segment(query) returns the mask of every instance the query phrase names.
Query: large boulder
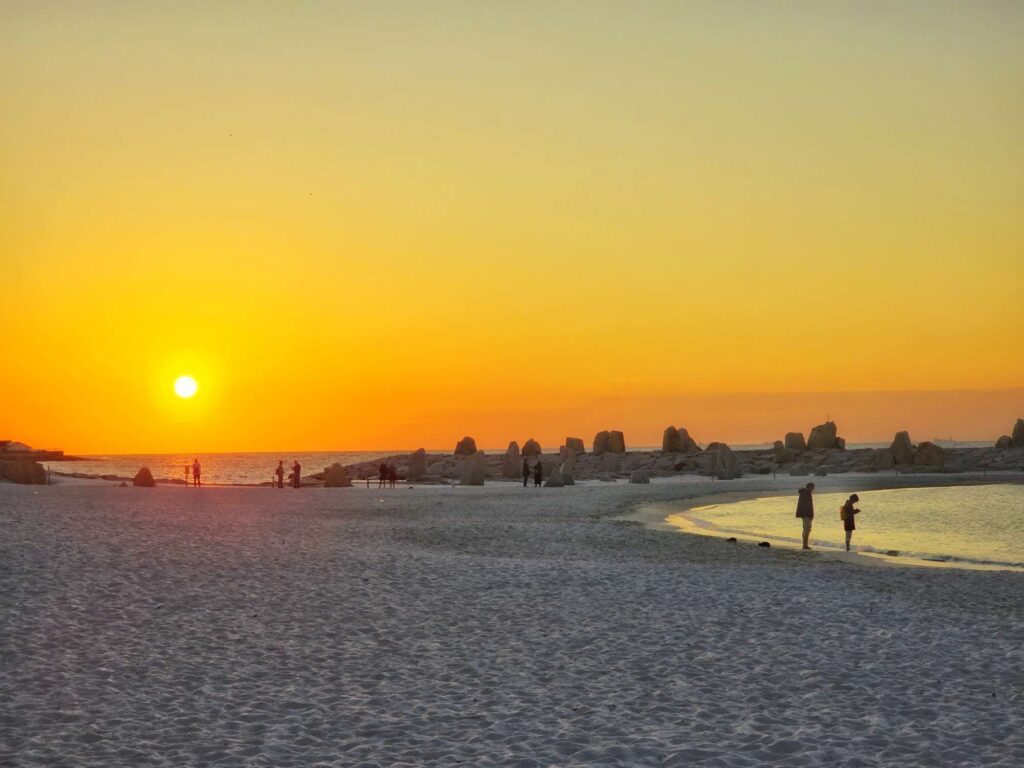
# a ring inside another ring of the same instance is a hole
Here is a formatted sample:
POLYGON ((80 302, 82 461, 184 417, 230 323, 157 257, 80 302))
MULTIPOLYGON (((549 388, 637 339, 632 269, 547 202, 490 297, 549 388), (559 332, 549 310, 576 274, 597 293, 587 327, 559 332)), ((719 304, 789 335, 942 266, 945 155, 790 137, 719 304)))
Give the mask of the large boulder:
MULTIPOLYGON (((352 487, 352 483, 348 475, 347 469, 339 463, 335 463, 325 469, 323 473, 323 483, 324 487, 352 487)), ((425 474, 425 457, 424 460, 424 470, 416 477, 420 477, 425 474)), ((424 450, 421 449, 415 453, 419 453, 424 450)), ((410 462, 410 468, 413 466, 410 462)), ((417 456, 414 452, 413 456, 417 456)))
POLYGON ((151 471, 146 467, 142 467, 133 478, 133 486, 140 487, 155 487, 156 483, 151 471))
POLYGON ((459 456, 459 455, 470 456, 474 455, 477 451, 475 440, 471 436, 466 436, 458 442, 455 448, 454 455, 459 456))
POLYGON ((563 463, 559 470, 564 486, 571 486, 575 485, 574 472, 573 468, 563 463))
POLYGON ((790 450, 786 448, 784 442, 776 440, 773 445, 773 460, 775 463, 780 465, 789 463, 792 459, 792 454, 790 450))
POLYGON ((542 451, 540 444, 532 438, 527 440, 522 449, 522 456, 527 457, 536 457, 541 455, 542 451))
POLYGON ((812 428, 807 443, 807 450, 823 451, 830 450, 836 447, 837 427, 834 421, 828 421, 823 424, 818 425, 812 428))
POLYGON ((677 453, 682 452, 679 431, 675 426, 669 426, 663 431, 662 451, 668 453, 677 453))
POLYGON ((620 454, 625 453, 625 446, 623 433, 620 431, 602 431, 595 435, 593 453, 598 456, 607 453, 615 453, 620 454))
POLYGON ((572 437, 567 437, 565 441, 565 447, 567 448, 577 456, 585 454, 586 452, 584 441, 580 438, 572 437))
POLYGON ((1024 418, 1018 418, 1011 435, 1011 446, 1019 448, 1024 447, 1024 418))
POLYGON ((557 471, 548 474, 544 482, 544 487, 563 487, 565 484, 561 473, 557 471))
POLYGON ((872 469, 879 470, 885 470, 892 469, 895 465, 895 461, 894 454, 891 448, 883 448, 874 450, 871 456, 871 461, 870 465, 872 469))
POLYGON ((522 457, 517 442, 513 441, 509 444, 503 457, 502 470, 502 475, 506 478, 519 478, 522 474, 522 457))
POLYGON ((736 456, 726 444, 722 443, 716 443, 714 449, 711 453, 710 470, 714 476, 720 479, 733 479, 741 476, 736 456))
POLYGON ((629 484, 650 484, 650 473, 646 470, 633 470, 629 476, 629 484))
POLYGON ((605 472, 619 472, 621 469, 621 456, 618 454, 608 452, 603 454, 600 461, 600 471, 605 472))
MULTIPOLYGON (((413 481, 419 479, 427 474, 426 455, 424 448, 420 448, 413 452, 410 456, 408 469, 406 474, 407 480, 413 481)), ((326 484, 326 471, 325 473, 325 486, 326 484)))
POLYGON ((894 460, 897 465, 910 465, 914 463, 914 447, 908 432, 906 431, 900 431, 895 434, 894 439, 890 447, 894 460))
POLYGON ((21 459, 21 460, 0 462, 0 479, 5 479, 11 482, 21 484, 32 484, 45 485, 47 481, 46 471, 40 463, 30 460, 21 459))
POLYGON ((803 452, 807 450, 807 444, 803 434, 799 432, 790 432, 785 435, 784 440, 785 448, 791 451, 803 452))
POLYGON ((943 448, 930 442, 922 442, 918 447, 914 457, 914 464, 918 466, 939 467, 943 467, 945 460, 945 456, 943 448))
POLYGON ((486 474, 486 454, 482 451, 478 451, 466 458, 463 465, 460 477, 460 484, 470 486, 481 486, 485 484, 486 474))
POLYGON ((1002 450, 1008 449, 1012 447, 1012 438, 1008 435, 1003 435, 997 440, 995 444, 995 448, 1002 450))

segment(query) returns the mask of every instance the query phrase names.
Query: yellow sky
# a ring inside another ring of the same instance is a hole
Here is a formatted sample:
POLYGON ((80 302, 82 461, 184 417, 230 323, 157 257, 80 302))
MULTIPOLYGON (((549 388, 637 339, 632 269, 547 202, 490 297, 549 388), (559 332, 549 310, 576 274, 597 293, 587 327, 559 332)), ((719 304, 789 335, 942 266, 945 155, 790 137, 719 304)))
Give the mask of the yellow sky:
POLYGON ((447 446, 470 429, 486 445, 622 427, 635 444, 656 442, 664 424, 700 423, 704 439, 757 440, 774 437, 781 412, 805 429, 830 412, 854 439, 873 439, 902 425, 890 422, 918 402, 922 431, 984 438, 1024 412, 1024 142, 1024 6, 1016 3, 687 3, 160 4, 7 2, 0 9, 0 321, 4 339, 0 436, 84 452, 447 446), (173 379, 195 375, 202 389, 191 402, 173 398, 173 379), (898 392, 971 391, 972 395, 910 399, 898 392), (748 392, 781 396, 750 412, 748 392), (897 392, 852 400, 846 392, 897 392))

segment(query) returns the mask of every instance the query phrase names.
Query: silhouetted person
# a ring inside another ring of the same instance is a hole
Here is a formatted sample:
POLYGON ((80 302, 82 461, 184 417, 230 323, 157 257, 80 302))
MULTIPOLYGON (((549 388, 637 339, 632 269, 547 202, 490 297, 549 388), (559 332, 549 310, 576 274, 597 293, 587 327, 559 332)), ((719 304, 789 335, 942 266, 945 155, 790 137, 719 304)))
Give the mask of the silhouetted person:
POLYGON ((283 488, 285 469, 283 465, 283 460, 280 460, 275 472, 277 479, 277 488, 283 488))
POLYGON ((528 460, 524 457, 522 466, 523 486, 526 487, 528 486, 528 482, 531 474, 531 470, 529 466, 528 460))
POLYGON ((298 489, 300 486, 301 466, 297 460, 293 463, 292 472, 292 483, 294 488, 298 489))
POLYGON ((852 535, 856 528, 855 519, 855 515, 859 514, 860 510, 854 507, 855 503, 859 501, 859 496, 853 493, 843 505, 841 515, 843 522, 845 534, 845 541, 846 551, 850 551, 850 547, 852 535))
POLYGON ((397 479, 397 469, 393 464, 388 467, 387 474, 387 478, 390 488, 395 488, 397 479))
POLYGON ((201 465, 198 459, 195 459, 192 466, 193 487, 201 487, 201 465))
POLYGON ((802 532, 803 550, 809 550, 809 540, 814 514, 813 496, 812 495, 816 485, 810 481, 804 488, 799 489, 796 511, 796 517, 802 519, 803 528, 802 532))
POLYGON ((534 466, 534 483, 535 487, 541 486, 543 478, 543 469, 541 461, 540 462, 539 458, 534 466))
POLYGON ((386 463, 381 462, 379 469, 379 483, 378 488, 384 488, 387 478, 388 471, 388 467, 386 463))

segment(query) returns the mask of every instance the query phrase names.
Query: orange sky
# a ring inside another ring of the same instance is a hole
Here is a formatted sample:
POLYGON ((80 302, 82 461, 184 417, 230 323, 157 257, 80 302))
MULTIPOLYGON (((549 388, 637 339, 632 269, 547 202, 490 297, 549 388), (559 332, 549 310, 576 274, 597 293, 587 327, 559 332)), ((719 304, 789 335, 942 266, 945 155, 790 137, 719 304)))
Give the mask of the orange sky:
POLYGON ((0 12, 0 313, 5 355, 0 383, 0 437, 79 452, 446 447, 466 432, 489 446, 532 435, 555 448, 562 437, 621 427, 633 445, 656 443, 666 423, 685 424, 702 440, 762 441, 833 416, 851 440, 884 439, 903 426, 930 437, 996 438, 1024 413, 1024 190, 1023 5, 1006 3, 783 6, 736 3, 643 3, 627 15, 617 4, 360 6, 330 3, 158 4, 10 2, 0 12), (198 378, 201 392, 189 402, 173 397, 173 380, 184 373, 198 378))

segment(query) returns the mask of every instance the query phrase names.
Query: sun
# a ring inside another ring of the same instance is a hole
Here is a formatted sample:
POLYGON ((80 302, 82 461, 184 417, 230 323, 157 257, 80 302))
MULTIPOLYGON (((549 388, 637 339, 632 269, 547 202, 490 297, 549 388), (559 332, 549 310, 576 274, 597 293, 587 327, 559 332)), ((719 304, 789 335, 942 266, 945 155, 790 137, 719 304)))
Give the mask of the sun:
POLYGON ((195 395, 198 389, 198 384, 191 376, 181 376, 175 381, 174 386, 175 393, 182 398, 190 398, 195 395))

